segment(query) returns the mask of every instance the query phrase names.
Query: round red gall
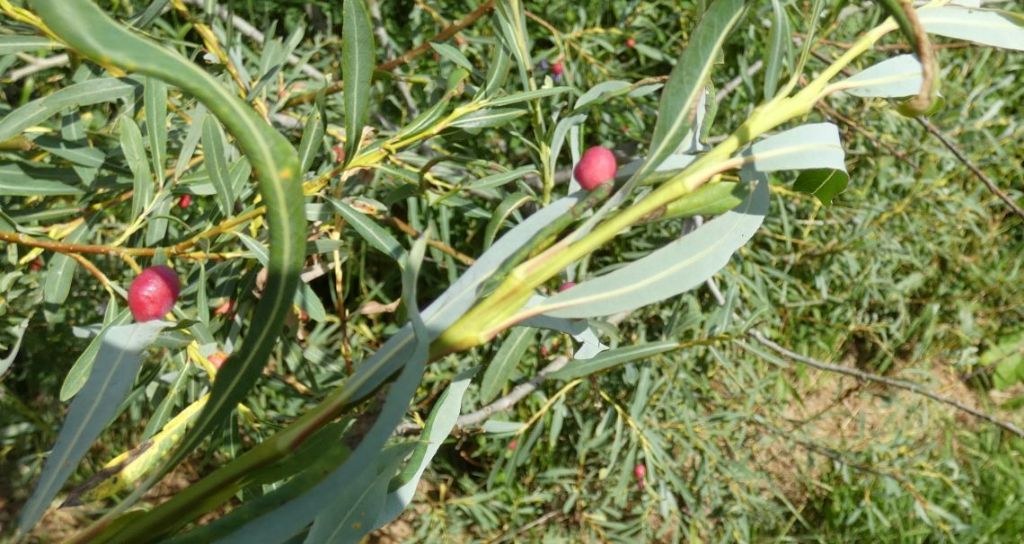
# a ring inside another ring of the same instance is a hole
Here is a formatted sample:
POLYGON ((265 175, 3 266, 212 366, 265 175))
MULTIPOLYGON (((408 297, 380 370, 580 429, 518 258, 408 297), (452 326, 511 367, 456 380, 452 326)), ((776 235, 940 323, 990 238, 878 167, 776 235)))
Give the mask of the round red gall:
POLYGON ((629 48, 633 48, 636 46, 636 42, 635 38, 631 37, 628 37, 625 42, 625 45, 629 48))
POLYGON ((562 292, 567 290, 575 286, 576 284, 575 282, 569 281, 564 283, 558 288, 559 292, 562 292))
POLYGON ((340 145, 336 145, 331 148, 335 157, 335 161, 339 163, 344 162, 346 155, 344 148, 340 145))
POLYGON ((644 464, 637 464, 634 468, 634 474, 637 480, 644 480, 646 473, 646 468, 644 464))
POLYGON ((508 442, 507 449, 513 451, 517 449, 518 444, 516 439, 512 439, 509 443, 508 442))
POLYGON ((564 71, 564 64, 560 61, 556 61, 552 63, 550 68, 551 72, 554 76, 561 76, 564 71))
POLYGON ((611 150, 602 146, 593 146, 585 151, 576 166, 574 172, 575 178, 585 190, 591 191, 608 182, 614 180, 617 170, 617 161, 611 150))
POLYGON ((234 304, 232 300, 229 299, 214 310, 214 315, 222 316, 231 314, 234 308, 234 304))
POLYGON ((132 282, 128 291, 128 305, 137 322, 144 322, 159 319, 170 311, 174 305, 180 292, 180 282, 176 273, 168 267, 163 265, 156 265, 143 270, 132 282))
POLYGON ((38 271, 43 268, 45 263, 41 257, 38 257, 32 261, 29 266, 32 271, 38 271))
POLYGON ((215 368, 219 370, 227 359, 228 355, 220 351, 218 351, 208 356, 208 360, 215 368))
POLYGON ((191 205, 192 201, 192 195, 188 194, 183 194, 179 197, 178 204, 179 208, 186 209, 191 205))

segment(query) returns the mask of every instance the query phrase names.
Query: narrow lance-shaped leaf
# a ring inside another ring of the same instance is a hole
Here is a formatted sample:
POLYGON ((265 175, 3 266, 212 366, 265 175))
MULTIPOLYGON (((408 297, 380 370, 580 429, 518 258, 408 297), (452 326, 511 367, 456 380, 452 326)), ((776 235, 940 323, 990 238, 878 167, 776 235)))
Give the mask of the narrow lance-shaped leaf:
POLYGON ((68 86, 52 94, 25 104, 4 116, 0 121, 0 141, 9 139, 21 133, 24 129, 37 124, 66 109, 121 99, 133 95, 140 87, 139 82, 132 78, 99 78, 68 86))
POLYGON ((43 49, 60 48, 62 45, 48 38, 39 36, 7 35, 0 35, 0 55, 6 55, 14 53, 43 49))
POLYGON ((481 382, 480 389, 480 401, 486 403, 497 397, 511 377, 518 364, 536 336, 536 329, 529 327, 518 327, 512 329, 501 346, 497 353, 488 365, 481 382))
POLYGON ((67 416, 33 493, 19 515, 18 532, 24 534, 34 527, 64 483, 73 472, 94 441, 115 416, 119 407, 128 394, 141 364, 141 354, 167 324, 161 321, 151 321, 145 323, 113 327, 107 330, 90 378, 69 407, 67 416))
POLYGON ((405 252, 400 243, 384 229, 366 215, 359 212, 344 202, 336 199, 327 199, 365 241, 379 251, 397 260, 405 252))
MULTIPOLYGON (((281 331, 299 281, 305 246, 305 228, 301 179, 296 151, 287 140, 219 80, 174 50, 134 33, 120 25, 94 3, 83 0, 35 0, 32 7, 53 33, 85 57, 161 79, 201 101, 225 124, 252 165, 266 209, 265 216, 269 228, 271 271, 263 295, 256 304, 248 331, 213 385, 210 399, 194 425, 166 463, 131 494, 124 505, 135 501, 161 476, 210 436, 214 427, 224 421, 236 405, 254 385, 281 331)), ((152 535, 155 530, 145 524, 158 517, 133 518, 118 527, 125 534, 138 533, 152 535)))
POLYGON ((225 147, 225 136, 216 118, 209 116, 205 116, 203 123, 202 141, 204 153, 204 162, 211 181, 216 191, 217 201, 222 213, 226 216, 232 216, 235 198, 225 147))
POLYGON ((300 163, 300 168, 303 173, 307 172, 312 166, 314 160, 321 149, 322 144, 325 131, 324 123, 319 108, 315 108, 307 119, 298 150, 300 163))
POLYGON ((45 196, 78 195, 83 193, 83 189, 70 184, 75 182, 77 177, 73 170, 58 168, 45 167, 22 163, 0 164, 0 196, 45 196))
POLYGON ((700 285, 724 266, 730 258, 756 231, 762 223, 768 207, 768 183, 762 174, 755 174, 759 177, 758 186, 743 205, 707 223, 700 228, 634 262, 606 275, 578 284, 569 289, 551 297, 547 301, 528 310, 530 315, 542 314, 555 317, 582 318, 609 315, 638 308, 684 292, 700 285))
POLYGON ((789 31, 788 20, 784 9, 779 0, 771 0, 772 15, 768 46, 765 51, 765 63, 764 98, 769 101, 776 93, 782 70, 784 56, 788 56, 787 50, 792 48, 792 41, 789 31))
MULTIPOLYGON (((426 247, 425 238, 419 238, 403 262, 403 297, 412 322, 414 346, 410 358, 398 362, 404 366, 398 378, 390 388, 378 418, 349 459, 306 493, 278 509, 251 522, 223 540, 224 544, 257 541, 271 543, 283 542, 297 533, 311 521, 315 520, 306 542, 311 543, 333 542, 337 534, 349 531, 352 525, 344 526, 339 522, 349 522, 346 514, 369 498, 363 492, 376 481, 377 473, 365 467, 376 466, 386 441, 400 422, 421 380, 427 358, 431 336, 418 310, 416 300, 416 280, 426 247)), ((367 514, 368 523, 360 527, 363 535, 371 529, 378 513, 367 514)), ((358 536, 349 541, 358 541, 358 536)))
POLYGON ((129 167, 133 174, 134 182, 132 198, 132 217, 139 217, 149 204, 153 197, 154 192, 152 175, 144 146, 141 132, 137 124, 128 116, 121 118, 119 123, 121 147, 129 167))
POLYGON ((1016 50, 1024 52, 1024 25, 1019 14, 986 9, 969 8, 961 6, 948 5, 944 6, 922 8, 918 10, 918 16, 921 24, 928 33, 975 42, 984 45, 1016 50))
POLYGON ((144 92, 144 104, 146 119, 147 138, 153 165, 153 169, 158 187, 163 187, 164 179, 164 161, 166 156, 167 136, 167 129, 166 125, 168 92, 167 87, 161 80, 154 78, 146 78, 144 92))
POLYGON ((907 54, 894 57, 878 63, 838 83, 836 87, 846 93, 857 97, 902 97, 916 95, 920 88, 922 80, 922 67, 916 56, 907 54))
POLYGON ((691 128, 691 116, 697 100, 704 91, 706 82, 719 51, 729 33, 744 11, 745 2, 741 0, 715 0, 698 24, 662 91, 657 120, 650 144, 650 150, 644 164, 619 193, 614 196, 603 209, 609 209, 621 202, 643 177, 652 172, 671 154, 677 149, 691 128))
POLYGON ((388 494, 380 514, 377 519, 373 529, 380 528, 398 517, 411 502, 423 473, 445 440, 454 429, 461 411, 463 397, 470 384, 475 369, 461 373, 455 377, 438 400, 426 422, 421 438, 421 442, 412 456, 403 472, 397 479, 401 485, 388 494))
POLYGON ((59 394, 60 401, 65 402, 74 397, 86 382, 91 371, 97 355, 103 343, 104 334, 110 327, 124 325, 131 321, 131 314, 128 309, 124 309, 119 312, 116 311, 116 306, 112 300, 108 306, 103 327, 81 353, 66 375, 59 394))
POLYGON ((762 172, 768 172, 782 170, 802 170, 794 185, 795 190, 816 196, 824 205, 829 205, 833 197, 846 188, 849 178, 845 165, 845 156, 839 137, 838 127, 830 123, 813 123, 799 126, 768 137, 754 144, 743 152, 750 168, 762 172))
POLYGON ((495 209, 485 229, 484 238, 484 248, 490 247, 494 240, 498 231, 508 218, 513 212, 527 203, 533 201, 533 197, 527 194, 517 192, 508 195, 503 199, 495 209))
POLYGON ((343 14, 342 73, 345 85, 344 98, 346 137, 346 162, 355 157, 362 135, 362 131, 368 117, 372 75, 374 67, 374 41, 369 13, 364 0, 343 0, 343 14))
MULTIPOLYGON (((61 253, 53 256, 48 262, 46 277, 44 281, 43 290, 44 301, 49 311, 53 311, 63 304, 69 295, 73 279, 79 264, 69 256, 61 253)), ((87 238, 91 226, 87 222, 80 225, 65 238, 65 242, 72 243, 81 243, 87 238)))
POLYGON ((635 345, 606 351, 588 360, 575 361, 563 368, 548 375, 548 378, 566 381, 587 376, 630 362, 651 357, 678 349, 680 343, 673 341, 664 341, 635 345))
POLYGON ((26 318, 15 328, 14 333, 15 339, 13 344, 6 355, 0 358, 0 378, 2 378, 16 358, 29 323, 30 319, 26 318))

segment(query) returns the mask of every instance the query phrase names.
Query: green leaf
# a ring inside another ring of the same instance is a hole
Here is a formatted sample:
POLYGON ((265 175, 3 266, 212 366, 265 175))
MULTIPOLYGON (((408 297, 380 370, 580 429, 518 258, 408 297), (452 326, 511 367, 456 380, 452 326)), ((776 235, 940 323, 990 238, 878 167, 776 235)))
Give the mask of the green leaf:
POLYGON ((770 135, 754 143, 742 153, 747 165, 755 170, 765 173, 782 170, 798 170, 816 168, 828 168, 845 171, 845 154, 841 145, 838 127, 830 123, 810 123, 770 135))
POLYGON ((964 40, 995 47, 1024 51, 1024 26, 1019 23, 1020 19, 1015 19, 1013 14, 996 10, 979 9, 952 5, 932 7, 917 9, 920 22, 927 32, 951 38, 964 40))
POLYGON ((79 356, 66 375, 59 394, 60 402, 66 402, 77 394, 87 381, 96 358, 102 345, 105 332, 114 326, 120 326, 129 323, 132 317, 129 309, 124 309, 117 313, 111 313, 117 309, 112 300, 108 307, 103 326, 79 356))
POLYGON ((846 188, 849 178, 845 165, 845 155, 840 142, 838 128, 830 123, 815 123, 803 125, 775 134, 755 143, 743 153, 748 163, 746 167, 762 172, 768 172, 782 170, 802 170, 793 187, 798 191, 813 195, 826 205, 830 204, 833 197, 846 188))
POLYGON ((492 99, 487 102, 488 106, 495 107, 506 106, 535 99, 558 95, 569 91, 570 87, 549 87, 530 91, 524 91, 501 97, 492 99))
POLYGON ((480 402, 487 403, 497 397, 511 377, 518 364, 529 347, 533 342, 536 336, 536 329, 529 327, 515 327, 508 335, 495 356, 487 367, 480 385, 480 402))
POLYGON ((133 174, 132 217, 140 217, 153 198, 154 192, 152 175, 149 162, 145 152, 141 131, 135 122, 129 116, 121 117, 119 124, 120 141, 123 153, 130 169, 133 174))
POLYGON ((321 113, 319 108, 315 108, 306 120, 302 136, 298 150, 300 163, 300 168, 303 173, 308 172, 312 166, 316 156, 320 153, 324 135, 325 129, 321 113))
POLYGON ((392 482, 392 488, 396 481, 402 485, 388 494, 383 508, 374 525, 374 529, 382 527, 399 516, 412 501, 423 473, 445 440, 454 429, 461 411, 462 399, 471 382, 476 369, 472 369, 456 376, 438 400, 427 420, 418 445, 401 475, 392 482))
POLYGON ((674 341, 663 341, 642 344, 621 348, 606 351, 590 359, 574 361, 565 367, 548 375, 547 378, 567 381, 588 376, 595 373, 610 369, 628 362, 649 358, 678 349, 680 344, 674 341))
POLYGON ((484 247, 485 249, 491 246, 495 238, 498 231, 512 213, 517 209, 529 202, 535 200, 532 196, 518 192, 507 195, 495 209, 486 227, 484 235, 484 247))
POLYGON ((496 3, 495 10, 497 17, 499 30, 505 46, 511 51, 516 62, 523 90, 530 90, 532 84, 530 73, 532 69, 528 43, 528 35, 525 22, 525 10, 520 0, 508 0, 496 3))
MULTIPOLYGON (((164 164, 166 155, 167 139, 167 105, 168 93, 166 84, 158 79, 147 77, 145 81, 144 94, 144 102, 147 138, 157 186, 162 188, 164 183, 164 164)), ((158 220, 165 223, 167 220, 158 220)))
POLYGON ((41 122, 65 109, 112 101, 129 97, 140 90, 139 82, 131 78, 99 78, 68 86, 52 94, 25 104, 4 116, 0 121, 0 141, 9 139, 19 134, 25 129, 41 122))
POLYGON ((167 544, 204 544, 218 541, 251 521, 271 512, 287 502, 300 496, 348 458, 351 452, 340 436, 347 424, 346 420, 326 425, 303 443, 297 451, 280 462, 263 469, 253 476, 254 482, 273 483, 294 474, 289 480, 266 494, 250 498, 224 516, 206 525, 201 526, 167 541, 167 544))
MULTIPOLYGON (((175 170, 174 175, 175 179, 181 178, 187 167, 200 141, 202 134, 202 130, 207 112, 206 108, 200 103, 195 106, 191 113, 192 122, 188 128, 185 139, 175 164, 175 170)), ((203 168, 200 172, 206 172, 203 168)))
MULTIPOLYGON (((417 307, 416 286, 419 270, 426 247, 426 239, 421 237, 401 262, 402 268, 403 298, 412 322, 413 336, 410 340, 413 345, 409 358, 398 361, 403 367, 399 376, 390 388, 380 413, 372 427, 352 454, 345 462, 306 493, 270 513, 252 521, 221 541, 225 543, 270 542, 282 542, 300 532, 310 521, 314 521, 306 542, 333 542, 337 534, 351 534, 354 542, 371 529, 378 515, 372 508, 364 509, 360 506, 374 495, 364 493, 383 474, 390 480, 389 456, 396 450, 385 450, 384 446, 401 420, 421 381, 426 364, 431 336, 417 307), (354 527, 347 516, 354 511, 364 511, 367 522, 354 527), (379 467, 379 473, 366 467, 379 467)), ((372 368, 372 361, 382 355, 383 349, 359 368, 372 368)), ((398 451, 397 459, 404 457, 404 451, 398 451)), ((380 493, 382 499, 387 489, 385 485, 380 493)), ((359 381, 355 376, 350 381, 359 381)))
POLYGON ((368 117, 372 75, 374 67, 374 42, 370 17, 364 0, 344 0, 343 9, 342 73, 345 85, 344 98, 346 138, 346 162, 355 157, 362 135, 362 131, 368 117))
POLYGON ((789 56, 792 48, 792 39, 785 9, 778 0, 771 0, 772 11, 771 28, 769 35, 768 46, 765 50, 765 62, 764 99, 769 100, 775 96, 782 71, 784 56, 789 56))
POLYGON ((486 108, 474 112, 460 118, 450 124, 451 127, 469 129, 475 129, 499 126, 506 123, 527 113, 527 110, 516 108, 486 108))
POLYGON ((624 199, 639 180, 655 170, 670 155, 678 148, 691 128, 691 118, 696 101, 703 92, 712 67, 727 36, 744 11, 745 2, 741 0, 716 0, 701 19, 663 89, 656 123, 645 163, 619 193, 624 199))
POLYGON ((216 192, 218 206, 225 217, 233 216, 235 196, 231 180, 231 176, 227 161, 225 137, 218 121, 213 116, 205 116, 203 122, 202 143, 204 151, 204 161, 209 178, 216 192))
POLYGON ((0 35, 0 55, 8 55, 8 54, 45 49, 61 48, 63 45, 48 38, 39 36, 5 35, 0 35))
POLYGON ((472 63, 467 59, 463 53, 456 48, 448 44, 442 43, 430 43, 430 47, 442 57, 452 62, 470 72, 474 70, 472 63))
POLYGON ((916 95, 920 88, 922 80, 922 66, 915 56, 907 54, 894 57, 876 64, 842 81, 838 85, 845 93, 860 97, 902 97, 916 95))
POLYGON ((116 415, 119 407, 130 391, 140 367, 143 352, 167 324, 161 321, 151 321, 145 323, 113 327, 107 330, 90 377, 69 407, 67 416, 32 494, 19 515, 18 532, 24 534, 31 530, 46 511, 50 503, 95 440, 116 415))
POLYGON ((480 93, 481 98, 492 96, 498 92, 503 86, 511 66, 511 59, 503 47, 500 43, 495 46, 493 54, 488 66, 488 71, 486 76, 485 83, 480 93))
POLYGON ((14 328, 14 334, 15 338, 14 343, 10 348, 6 356, 0 358, 0 377, 1 379, 13 363, 17 356, 26 330, 29 324, 30 318, 25 318, 20 325, 14 328))
POLYGON ((696 215, 720 215, 740 205, 749 194, 749 188, 747 184, 722 181, 724 182, 710 183, 699 188, 685 198, 673 202, 666 206, 665 212, 655 220, 663 220, 692 217, 696 215))
POLYGON ((812 169, 801 172, 794 185, 794 190, 815 196, 824 205, 830 205, 833 198, 844 190, 848 183, 849 177, 846 172, 834 169, 812 169))
POLYGON ((327 198, 327 199, 364 240, 377 250, 397 260, 405 253, 401 245, 394 237, 365 214, 359 212, 341 200, 327 198))
POLYGON ((82 189, 69 184, 78 181, 78 176, 73 170, 40 166, 22 163, 0 164, 0 196, 47 196, 78 195, 83 193, 82 189))
POLYGON ((617 80, 611 80, 602 82, 590 88, 578 98, 572 109, 578 110, 589 104, 602 102, 611 96, 624 94, 632 88, 633 84, 627 81, 617 80))
POLYGON ((531 315, 541 314, 554 317, 583 318, 609 315, 638 308, 684 292, 700 285, 728 263, 730 258, 758 229, 768 208, 768 184, 763 175, 754 173, 758 178, 758 185, 743 205, 707 223, 698 229, 636 261, 605 275, 586 281, 553 296, 529 310, 531 315))
POLYGON ((471 182, 466 186, 475 189, 485 189, 498 187, 515 180, 520 179, 528 175, 537 173, 536 167, 530 166, 524 166, 509 171, 490 175, 471 182))
POLYGON ((51 153, 76 165, 92 168, 99 168, 104 162, 107 156, 102 150, 88 146, 85 142, 76 142, 48 135, 40 135, 33 140, 35 144, 51 153))
MULTIPOLYGON (((78 263, 70 257, 62 253, 57 253, 49 260, 43 287, 43 298, 49 311, 53 311, 63 304, 69 295, 74 275, 78 267, 78 263)), ((90 226, 87 222, 80 225, 67 236, 64 241, 68 243, 80 243, 84 241, 90 232, 90 226)))

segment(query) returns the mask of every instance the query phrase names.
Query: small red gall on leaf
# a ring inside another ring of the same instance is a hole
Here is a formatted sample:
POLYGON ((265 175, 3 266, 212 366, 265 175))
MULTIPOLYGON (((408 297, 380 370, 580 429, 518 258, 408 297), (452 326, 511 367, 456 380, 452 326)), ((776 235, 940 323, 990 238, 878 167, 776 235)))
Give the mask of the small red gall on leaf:
POLYGON ((180 282, 176 273, 168 267, 163 265, 157 265, 144 269, 132 282, 128 291, 128 305, 137 322, 144 322, 159 319, 171 310, 175 303, 180 292, 180 282))
POLYGON ((641 463, 642 464, 637 464, 634 468, 634 474, 637 480, 641 481, 645 479, 646 473, 646 469, 645 465, 641 463))
POLYGON ((550 70, 553 76, 561 76, 564 71, 564 64, 560 61, 556 61, 551 64, 550 70))
POLYGON ((220 351, 218 351, 207 357, 208 360, 213 366, 219 370, 227 359, 228 355, 220 351))
POLYGON ((575 286, 576 284, 575 282, 569 281, 564 283, 558 288, 559 292, 562 292, 567 290, 575 286))
POLYGON ((574 169, 574 177, 585 190, 591 191, 608 182, 614 180, 617 170, 617 161, 611 150, 602 146, 593 146, 585 151, 574 169))
POLYGON ((335 157, 335 161, 339 163, 344 162, 346 155, 344 148, 340 145, 336 145, 331 148, 335 157))
POLYGON ((32 261, 29 266, 32 271, 37 271, 41 270, 44 266, 44 260, 40 257, 38 257, 32 261))
POLYGON ((227 315, 231 314, 234 308, 234 302, 229 299, 214 310, 214 315, 227 315))
POLYGON ((625 42, 625 45, 629 48, 634 48, 636 45, 636 41, 634 37, 628 37, 625 42))
POLYGON ((548 350, 547 346, 541 346, 539 349, 539 353, 542 358, 547 358, 550 354, 549 350, 548 350))
POLYGON ((517 441, 515 438, 508 443, 507 448, 508 450, 512 451, 516 450, 517 446, 518 446, 517 441))
POLYGON ((192 195, 188 194, 183 194, 179 197, 178 204, 179 208, 184 209, 188 208, 192 202, 192 195))

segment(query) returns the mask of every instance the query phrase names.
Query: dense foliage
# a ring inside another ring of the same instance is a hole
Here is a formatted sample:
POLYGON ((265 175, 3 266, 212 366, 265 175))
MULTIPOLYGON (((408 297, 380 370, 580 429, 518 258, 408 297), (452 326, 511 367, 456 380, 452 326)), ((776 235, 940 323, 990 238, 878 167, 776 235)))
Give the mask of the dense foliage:
POLYGON ((20 523, 31 539, 49 543, 91 527, 114 542, 146 520, 186 541, 306 534, 308 541, 1012 541, 1024 530, 1024 18, 1010 1, 986 4, 993 12, 934 2, 918 11, 937 58, 938 106, 926 118, 900 112, 923 82, 914 47, 874 2, 101 2, 101 9, 180 54, 205 76, 155 56, 153 65, 123 66, 143 55, 142 48, 103 49, 118 35, 74 22, 88 2, 0 2, 0 535, 13 536, 20 523), (168 320, 134 324, 126 304, 130 282, 147 266, 166 264, 180 277, 182 291, 168 320), (605 145, 619 158, 616 194, 609 186, 579 193, 572 167, 589 146, 605 145), (663 203, 610 230, 601 228, 667 192, 663 203), (103 526, 130 504, 150 511, 103 526), (459 283, 494 264, 470 289, 459 283))

